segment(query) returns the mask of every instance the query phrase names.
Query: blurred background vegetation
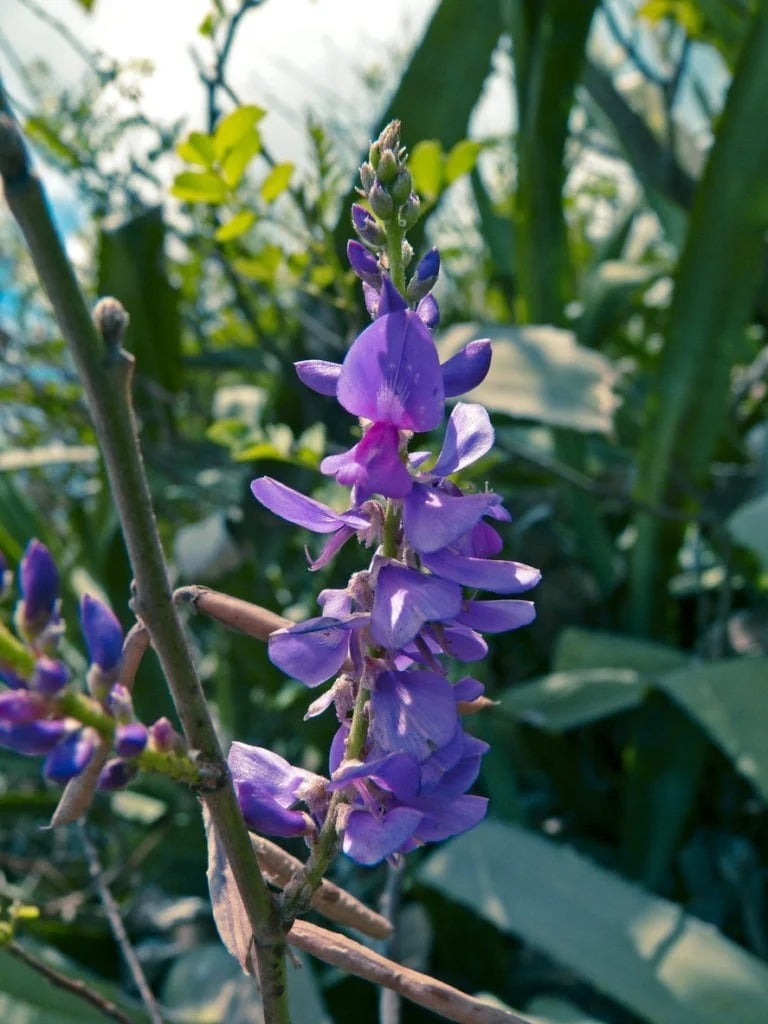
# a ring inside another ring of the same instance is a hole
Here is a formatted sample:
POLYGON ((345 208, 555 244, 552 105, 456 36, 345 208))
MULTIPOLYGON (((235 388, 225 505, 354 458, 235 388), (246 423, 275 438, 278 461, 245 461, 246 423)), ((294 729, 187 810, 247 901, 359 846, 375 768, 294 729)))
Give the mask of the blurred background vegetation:
MULTIPOLYGON (((439 0, 413 52, 399 54, 391 93, 374 66, 359 88, 377 96, 380 116, 367 135, 399 116, 425 213, 411 241, 442 249, 440 349, 447 353, 474 335, 494 338, 494 368, 474 396, 491 408, 498 447, 473 475, 503 494, 514 515, 505 550, 543 571, 534 627, 495 641, 480 674, 498 706, 472 725, 491 745, 478 788, 491 798, 490 821, 466 836, 410 857, 402 882, 400 955, 406 962, 546 1020, 582 1024, 764 1024, 768 1017, 768 813, 768 405, 766 391, 768 304, 768 7, 757 0, 439 0), (508 91, 514 127, 474 132, 472 116, 491 75, 508 91)), ((348 446, 349 424, 321 398, 299 387, 290 364, 307 356, 339 360, 367 317, 344 255, 359 138, 339 119, 305 116, 306 162, 289 161, 261 137, 269 101, 235 91, 227 64, 243 24, 261 18, 262 0, 215 0, 194 42, 205 118, 197 124, 158 124, 141 109, 145 68, 93 53, 60 25, 60 46, 80 48, 86 70, 76 85, 61 90, 45 61, 14 66, 14 40, 0 33, 0 58, 24 85, 13 102, 45 175, 63 174, 78 196, 83 226, 69 236, 88 296, 116 295, 131 313, 127 344, 137 359, 136 403, 159 522, 178 582, 207 584, 295 617, 315 614, 315 595, 357 567, 347 552, 315 577, 306 572, 305 535, 267 514, 249 496, 248 481, 265 472, 333 504, 339 497, 317 469, 324 451, 348 446)), ((0 545, 13 566, 31 535, 47 543, 64 571, 65 613, 74 627, 76 598, 85 590, 105 594, 127 627, 130 571, 80 387, 12 223, 0 221, 0 545)), ((90 816, 91 833, 136 947, 171 1021, 258 1021, 252 989, 217 946, 206 901, 204 842, 195 798, 161 781, 142 777, 130 792, 102 799, 90 816)), ((78 831, 43 832, 58 795, 29 760, 0 754, 0 893, 41 907, 23 939, 123 1000, 133 994, 92 886, 78 831)), ((197 619, 188 628, 223 736, 264 745, 322 772, 333 721, 303 722, 306 688, 279 675, 256 642, 197 619)), ((295 985, 295 1021, 375 1020, 375 992, 316 964, 295 985)), ((0 1006, 2 1019, 51 1024, 91 1019, 74 1001, 50 998, 0 951, 0 1006)), ((136 688, 144 720, 172 712, 159 671, 147 657, 136 688)), ((375 904, 387 875, 339 861, 335 879, 375 904)), ((405 1005, 405 1024, 434 1018, 405 1005)))

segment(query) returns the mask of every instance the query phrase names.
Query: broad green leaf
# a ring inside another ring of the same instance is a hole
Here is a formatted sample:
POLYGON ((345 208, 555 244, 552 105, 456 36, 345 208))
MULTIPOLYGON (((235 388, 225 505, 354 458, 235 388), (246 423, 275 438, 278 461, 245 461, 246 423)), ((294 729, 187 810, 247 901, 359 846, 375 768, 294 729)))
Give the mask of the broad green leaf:
POLYGON ((729 758, 739 772, 749 779, 764 799, 768 801, 768 744, 766 740, 766 723, 768 719, 768 657, 745 657, 693 664, 666 674, 660 680, 659 685, 692 719, 698 723, 729 758))
POLYGON ((519 720, 554 733, 562 732, 637 706, 641 703, 647 690, 648 681, 635 669, 615 667, 582 669, 554 672, 525 684, 515 686, 505 691, 501 699, 501 709, 519 720))
POLYGON ((443 360, 473 339, 489 337, 494 344, 492 365, 488 376, 471 394, 471 399, 481 403, 494 412, 582 432, 610 433, 618 399, 613 390, 618 373, 609 360, 599 353, 578 345, 573 332, 548 326, 515 327, 495 324, 470 324, 453 325, 437 343, 443 360))
POLYGON ((409 170, 412 176, 414 189, 420 196, 429 201, 434 201, 439 195, 442 187, 444 158, 442 146, 438 139, 419 140, 411 151, 408 163, 409 170))
POLYGON ((680 906, 656 897, 600 867, 574 851, 518 827, 489 821, 443 846, 429 858, 419 873, 419 881, 458 901, 506 933, 514 935, 568 968, 651 1024, 764 1024, 768 1017, 768 966, 717 932, 715 928, 685 914, 680 906))
POLYGON ((214 173, 187 171, 177 175, 171 188, 171 193, 178 198, 190 202, 220 203, 226 201, 229 191, 224 181, 214 173))
POLYGON ((726 524, 728 530, 736 542, 752 550, 761 560, 764 567, 768 568, 768 495, 764 494, 749 501, 740 506, 731 514, 726 524))
POLYGON ((227 154, 221 162, 221 174, 228 186, 233 189, 237 187, 251 161, 261 151, 261 141, 259 135, 254 133, 238 142, 227 154))
POLYGON ((245 105, 235 109, 219 121, 214 132, 213 140, 217 158, 221 160, 227 153, 231 149, 249 136, 257 133, 256 124, 267 114, 264 109, 255 105, 245 105))
POLYGON ((600 1020, 583 1011, 573 1004, 555 996, 542 995, 536 997, 526 1005, 525 1010, 527 1014, 535 1014, 537 1023, 546 1024, 607 1024, 606 1020, 600 1020))
POLYGON ((255 212, 248 210, 241 210, 231 218, 219 226, 214 234, 217 241, 222 242, 230 241, 241 236, 248 231, 255 221, 256 217, 255 212))
POLYGON ((199 132, 193 132, 177 144, 176 151, 180 157, 190 163, 197 164, 206 168, 212 168, 215 162, 215 153, 213 141, 209 135, 199 132))
POLYGON ((269 173, 262 183, 260 189, 261 195, 265 202, 270 203, 277 199, 289 186, 294 167, 293 162, 281 162, 272 167, 269 173))
POLYGON ((646 676, 657 677, 664 672, 681 667, 689 663, 690 657, 678 649, 669 646, 615 633, 572 627, 566 629, 559 635, 553 658, 553 669, 560 671, 567 670, 614 667, 619 668, 630 668, 646 676))
POLYGON ((462 140, 455 145, 445 157, 443 172, 446 184, 450 185, 461 176, 468 173, 474 169, 482 147, 480 143, 469 140, 462 140))
POLYGON ((266 282, 273 280, 276 272, 282 260, 282 251, 280 247, 274 244, 267 244, 255 255, 234 260, 233 265, 237 271, 247 277, 266 282))

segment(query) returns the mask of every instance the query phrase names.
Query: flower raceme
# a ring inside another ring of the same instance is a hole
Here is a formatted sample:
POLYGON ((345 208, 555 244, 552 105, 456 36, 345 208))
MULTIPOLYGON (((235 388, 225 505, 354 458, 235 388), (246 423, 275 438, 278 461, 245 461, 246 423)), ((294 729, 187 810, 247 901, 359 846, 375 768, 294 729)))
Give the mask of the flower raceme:
MULTIPOLYGON (((529 565, 498 558, 503 543, 495 525, 510 519, 497 493, 465 491, 452 478, 490 452, 495 436, 486 410, 478 404, 457 402, 448 419, 441 450, 433 462, 429 452, 407 450, 414 435, 436 430, 444 420, 446 400, 473 389, 490 367, 490 341, 478 339, 441 366, 431 331, 440 315, 431 292, 440 268, 436 249, 424 256, 404 290, 396 286, 387 268, 395 263, 387 242, 387 204, 382 201, 374 160, 387 133, 386 129, 361 172, 373 213, 355 206, 352 220, 362 242, 350 241, 348 253, 353 272, 361 279, 372 323, 355 339, 342 364, 312 359, 295 364, 303 384, 335 401, 360 422, 363 438, 348 451, 326 457, 319 469, 350 490, 348 509, 341 513, 266 476, 253 481, 250 489, 260 503, 291 523, 329 537, 311 569, 326 565, 353 535, 374 551, 367 569, 354 573, 345 588, 320 593, 321 616, 274 632, 269 640, 269 658, 281 669, 313 689, 336 677, 331 687, 310 705, 308 717, 334 705, 340 725, 331 748, 328 779, 311 776, 261 748, 234 743, 229 761, 247 823, 273 834, 313 836, 324 824, 329 794, 340 793, 344 801, 335 822, 345 852, 360 863, 372 864, 469 829, 485 816, 487 800, 467 792, 477 777, 487 745, 465 732, 460 711, 482 698, 483 685, 468 674, 454 684, 449 679, 450 663, 479 661, 488 651, 483 635, 522 627, 534 619, 533 603, 514 597, 536 585, 541 575, 529 565), (496 599, 476 599, 476 590, 503 596, 496 599)), ((388 151, 400 162, 399 135, 388 151)), ((407 264, 406 242, 399 252, 407 264)))

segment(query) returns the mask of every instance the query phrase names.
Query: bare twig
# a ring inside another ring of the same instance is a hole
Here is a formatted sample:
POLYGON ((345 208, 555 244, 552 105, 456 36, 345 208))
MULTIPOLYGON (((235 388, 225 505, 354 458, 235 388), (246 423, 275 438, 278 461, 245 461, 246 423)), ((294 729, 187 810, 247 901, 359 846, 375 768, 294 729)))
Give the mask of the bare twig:
POLYGON ((78 825, 80 840, 87 860, 89 874, 94 883, 112 932, 150 1019, 153 1024, 164 1024, 159 1006, 150 988, 142 967, 131 943, 121 917, 119 908, 104 878, 96 850, 88 836, 84 823, 80 821, 78 825))
POLYGON ((436 1012, 445 1018, 463 1024, 533 1024, 530 1018, 491 1005, 464 993, 440 981, 394 962, 343 935, 326 930, 303 920, 297 920, 288 935, 288 942, 320 959, 349 973, 393 990, 412 1002, 436 1012))
POLYGON ((14 941, 2 946, 8 953, 45 978, 48 982, 57 987, 65 990, 89 1003, 108 1018, 122 1024, 134 1024, 131 1018, 126 1015, 110 1000, 102 996, 88 987, 85 982, 80 979, 72 979, 29 952, 14 941))
POLYGON ((174 601, 178 604, 188 604, 196 611, 204 614, 232 629, 249 635, 266 642, 273 631, 295 625, 292 621, 276 614, 262 607, 200 585, 191 585, 179 588, 174 593, 174 601))

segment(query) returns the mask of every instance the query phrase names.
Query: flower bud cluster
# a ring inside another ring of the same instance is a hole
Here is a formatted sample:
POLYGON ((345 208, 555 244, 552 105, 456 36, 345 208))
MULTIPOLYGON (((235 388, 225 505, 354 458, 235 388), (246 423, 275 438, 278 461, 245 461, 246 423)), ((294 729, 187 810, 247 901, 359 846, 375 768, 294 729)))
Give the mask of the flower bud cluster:
POLYGON ((541 574, 530 566, 497 558, 503 544, 496 525, 510 518, 496 493, 463 489, 453 478, 490 451, 495 437, 486 410, 480 405, 458 402, 450 413, 440 454, 408 450, 414 435, 433 431, 443 423, 446 400, 472 389, 486 376, 492 358, 489 340, 475 340, 442 365, 431 333, 439 316, 431 292, 440 270, 436 249, 423 257, 402 294, 388 270, 398 252, 379 250, 381 232, 389 234, 412 198, 395 121, 373 145, 360 176, 373 213, 354 206, 353 223, 363 243, 349 242, 350 264, 362 282, 373 321, 353 343, 342 365, 313 359, 295 365, 303 384, 334 399, 360 422, 363 438, 348 451, 327 456, 319 468, 350 491, 348 509, 340 513, 265 476, 252 482, 253 495, 281 518, 329 537, 311 568, 323 567, 352 536, 375 550, 367 568, 355 573, 344 588, 323 591, 318 598, 322 615, 272 633, 268 649, 273 663, 311 688, 335 678, 331 687, 309 707, 308 717, 334 705, 339 724, 329 755, 329 779, 302 770, 262 748, 233 743, 229 761, 244 815, 251 828, 272 834, 313 836, 323 828, 331 794, 339 794, 344 805, 334 827, 343 834, 343 851, 362 864, 372 864, 469 829, 485 816, 487 800, 468 793, 488 746, 463 730, 463 714, 484 707, 483 685, 471 675, 452 671, 452 662, 475 663, 488 653, 483 633, 498 633, 528 624, 535 617, 532 602, 507 597, 533 588, 541 574), (493 600, 476 599, 477 590, 506 596, 493 600))
MULTIPOLYGON (((86 594, 80 604, 81 627, 90 658, 86 681, 88 696, 75 687, 58 649, 65 626, 60 614, 59 573, 49 550, 37 540, 30 541, 19 567, 20 596, 14 615, 17 637, 0 625, 0 681, 5 687, 0 693, 0 745, 24 754, 45 756, 44 776, 62 784, 83 772, 91 762, 97 749, 110 742, 113 756, 107 759, 98 776, 97 788, 112 790, 128 784, 138 771, 137 760, 145 749, 171 750, 179 737, 165 719, 148 728, 135 719, 130 689, 120 681, 123 653, 123 630, 114 614, 101 600, 86 594)), ((5 559, 0 555, 0 578, 5 579, 5 559)))

